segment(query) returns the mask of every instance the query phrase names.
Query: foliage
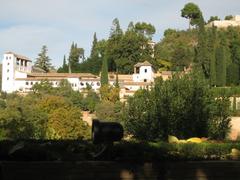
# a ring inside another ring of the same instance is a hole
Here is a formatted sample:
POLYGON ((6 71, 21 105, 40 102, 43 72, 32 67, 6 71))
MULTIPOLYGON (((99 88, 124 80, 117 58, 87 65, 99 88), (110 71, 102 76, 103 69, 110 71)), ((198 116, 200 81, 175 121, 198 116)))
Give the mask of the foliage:
POLYGON ((42 94, 49 94, 53 92, 54 90, 54 88, 53 88, 51 83, 47 80, 44 80, 39 83, 35 83, 32 87, 32 91, 35 93, 42 94))
POLYGON ((119 101, 119 93, 120 89, 119 88, 107 85, 103 85, 105 86, 101 86, 100 91, 101 100, 104 101, 109 101, 114 103, 118 101, 119 101))
POLYGON ((209 23, 216 20, 220 20, 221 19, 217 16, 211 16, 209 20, 208 19, 208 23, 209 23))
POLYGON ((87 122, 83 122, 81 118, 82 114, 81 115, 81 110, 75 107, 67 107, 69 108, 63 107, 59 107, 51 112, 49 116, 49 118, 47 126, 47 139, 80 139, 88 137, 89 139, 90 135, 90 129, 86 123, 87 122))
POLYGON ((119 122, 121 119, 122 111, 121 113, 122 107, 122 105, 120 101, 114 103, 110 101, 101 101, 96 107, 96 115, 98 119, 106 121, 112 121, 119 122))
POLYGON ((231 118, 229 117, 230 115, 230 111, 229 106, 230 108, 230 102, 228 97, 224 97, 224 96, 216 99, 214 102, 215 103, 212 109, 212 117, 209 122, 209 127, 208 129, 209 133, 208 133, 210 138, 215 139, 225 139, 227 134, 229 133, 230 128, 230 124, 231 118))
POLYGON ((187 75, 175 75, 172 79, 165 81, 159 79, 155 81, 155 86, 151 91, 143 90, 135 93, 134 97, 129 98, 125 111, 126 113, 123 119, 125 123, 125 127, 128 133, 132 134, 137 138, 145 140, 152 140, 161 139, 166 140, 169 134, 182 138, 211 136, 212 131, 211 124, 216 118, 218 124, 222 124, 218 128, 219 132, 218 137, 221 139, 225 137, 229 129, 229 121, 226 120, 229 114, 227 110, 228 108, 225 103, 216 103, 215 99, 206 81, 205 81, 200 73, 195 72, 187 75), (215 110, 219 108, 219 112, 215 110))
POLYGON ((101 80, 100 78, 101 82, 101 86, 108 85, 108 59, 105 57, 103 60, 102 64, 101 77, 100 76, 101 80))
POLYGON ((226 20, 230 20, 234 17, 231 15, 227 15, 227 17, 226 15, 224 19, 226 20))
POLYGON ((38 58, 37 58, 35 63, 34 66, 35 66, 42 69, 47 72, 49 72, 51 70, 52 66, 51 65, 51 61, 50 63, 51 59, 47 56, 47 52, 48 50, 46 45, 44 45, 41 50, 42 51, 38 54, 38 58))
POLYGON ((5 135, 1 138, 23 139, 27 139, 31 138, 38 139, 43 138, 45 135, 46 128, 45 124, 47 119, 47 114, 37 107, 35 105, 35 101, 31 102, 29 101, 28 97, 25 98, 16 96, 16 97, 8 99, 7 98, 6 107, 0 109, 0 124, 2 132, 5 135))
POLYGON ((82 100, 82 109, 86 111, 90 111, 91 113, 95 111, 97 103, 98 104, 100 100, 100 99, 98 95, 92 90, 89 90, 87 93, 86 97, 82 100))
POLYGON ((68 72, 69 68, 68 64, 66 62, 66 57, 64 54, 63 63, 62 67, 61 67, 56 71, 59 73, 63 73, 68 72))
POLYGON ((189 67, 193 62, 195 54, 194 49, 197 43, 197 35, 196 30, 181 31, 177 31, 172 29, 167 29, 164 33, 164 37, 160 42, 156 44, 154 53, 158 63, 159 68, 166 66, 162 64, 162 60, 169 63, 171 65, 167 65, 166 69, 169 70, 174 70, 185 67, 189 67))
POLYGON ((192 3, 187 3, 181 11, 181 16, 185 18, 189 19, 189 24, 193 26, 194 25, 199 25, 201 23, 203 16, 202 18, 202 13, 198 6, 196 4, 192 3))

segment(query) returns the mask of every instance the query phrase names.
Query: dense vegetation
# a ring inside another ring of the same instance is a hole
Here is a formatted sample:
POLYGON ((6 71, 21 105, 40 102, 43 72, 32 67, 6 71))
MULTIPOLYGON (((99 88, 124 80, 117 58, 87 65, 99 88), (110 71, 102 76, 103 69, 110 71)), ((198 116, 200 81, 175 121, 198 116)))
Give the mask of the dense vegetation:
MULTIPOLYGON (((57 72, 91 72, 98 75, 101 70, 101 86, 99 95, 92 91, 90 86, 82 93, 73 91, 70 84, 63 80, 58 88, 53 88, 49 82, 45 81, 33 86, 33 92, 25 96, 13 94, 6 95, 2 92, 0 102, 0 135, 2 139, 25 139, 29 138, 36 139, 77 139, 89 137, 89 127, 82 121, 81 111, 85 110, 96 113, 98 118, 105 120, 122 122, 127 132, 137 138, 143 140, 155 141, 164 140, 171 134, 181 138, 186 138, 194 136, 205 137, 216 139, 224 139, 230 127, 229 96, 214 86, 238 85, 240 78, 239 72, 240 64, 240 28, 231 27, 226 29, 205 28, 205 23, 200 9, 194 3, 189 3, 182 10, 182 17, 189 19, 189 29, 182 31, 171 29, 165 31, 163 39, 152 48, 150 43, 155 31, 155 27, 149 23, 141 22, 134 23, 130 22, 126 31, 122 31, 118 19, 114 19, 109 38, 105 40, 98 41, 96 34, 94 36, 90 58, 85 59, 83 49, 78 47, 76 43, 72 43, 68 59, 64 55, 63 64, 57 72), (183 75, 180 71, 172 79, 165 81, 156 78, 155 86, 150 90, 140 90, 124 104, 119 101, 119 89, 117 79, 114 87, 108 85, 108 71, 114 71, 118 73, 132 73, 134 64, 146 60, 153 64, 155 70, 171 70, 178 71, 190 67, 194 71, 190 74, 183 75)), ((50 59, 47 55, 47 49, 44 45, 35 65, 48 72, 51 66, 50 59)), ((218 18, 212 16, 211 21, 218 18)))
POLYGON ((181 74, 175 75, 172 79, 165 81, 161 79, 156 80, 154 88, 151 91, 147 90, 139 90, 134 96, 129 98, 128 102, 125 108, 124 121, 125 127, 127 131, 138 139, 154 141, 167 139, 168 135, 174 135, 180 138, 199 137, 209 137, 215 139, 225 139, 230 127, 229 110, 230 103, 228 98, 224 96, 217 98, 212 92, 205 79, 201 75, 201 73, 194 73, 182 76, 181 74))
POLYGON ((0 105, 0 138, 3 139, 85 139, 90 137, 90 127, 86 123, 82 121, 82 114, 81 109, 91 109, 98 100, 97 96, 95 97, 90 91, 85 99, 79 92, 73 91, 67 82, 63 81, 59 88, 52 88, 51 84, 47 82, 43 82, 33 87, 33 92, 25 96, 21 96, 16 94, 1 94, 0 105), (87 98, 90 99, 87 103, 83 103, 87 98))

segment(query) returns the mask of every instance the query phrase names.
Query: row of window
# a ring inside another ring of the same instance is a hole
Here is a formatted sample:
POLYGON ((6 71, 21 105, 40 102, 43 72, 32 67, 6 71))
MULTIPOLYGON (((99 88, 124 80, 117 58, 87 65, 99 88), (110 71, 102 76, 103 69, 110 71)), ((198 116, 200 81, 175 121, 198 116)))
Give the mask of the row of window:
MULTIPOLYGON (((81 87, 82 86, 83 86, 87 85, 85 86, 89 85, 94 86, 94 83, 93 82, 89 84, 87 81, 86 83, 80 82, 81 87)), ((38 82, 33 83, 35 82, 28 82, 28 81, 24 83, 27 85, 39 84, 38 83, 38 82)), ((77 84, 75 83, 71 83, 72 88, 73 87, 77 87, 77 84)), ((97 82, 96 85, 99 86, 100 86, 100 82, 97 82)), ((58 82, 55 82, 55 85, 59 85, 58 84, 58 82)), ((50 84, 54 85, 53 83, 50 84)), ((9 78, 6 79, 9 80, 9 78)))
POLYGON ((11 56, 7 57, 9 56, 6 56, 6 60, 11 59, 11 56))
POLYGON ((27 61, 25 61, 17 59, 16 65, 17 64, 18 65, 27 67, 27 61))

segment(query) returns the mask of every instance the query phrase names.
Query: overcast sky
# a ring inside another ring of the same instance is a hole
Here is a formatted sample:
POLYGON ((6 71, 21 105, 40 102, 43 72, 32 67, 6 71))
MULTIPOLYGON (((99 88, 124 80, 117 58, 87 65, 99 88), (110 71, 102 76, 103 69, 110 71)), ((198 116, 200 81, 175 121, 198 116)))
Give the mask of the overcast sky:
POLYGON ((108 38, 111 25, 114 18, 118 18, 120 22, 121 27, 125 30, 130 21, 136 22, 143 21, 153 24, 156 28, 156 33, 153 39, 157 42, 162 38, 164 30, 168 28, 185 29, 188 27, 188 21, 181 17, 181 10, 187 2, 194 2, 199 6, 203 13, 206 21, 211 16, 216 15, 222 18, 230 14, 235 15, 240 13, 240 0, 194 0, 190 1, 184 0, 0 0, 0 55, 7 51, 12 51, 29 57, 35 61, 35 59, 40 51, 42 45, 47 45, 48 49, 48 54, 52 60, 53 65, 58 66, 62 64, 63 55, 69 53, 70 46, 73 41, 77 43, 79 47, 84 48, 87 57, 90 51, 94 32, 96 32, 98 39, 108 38))

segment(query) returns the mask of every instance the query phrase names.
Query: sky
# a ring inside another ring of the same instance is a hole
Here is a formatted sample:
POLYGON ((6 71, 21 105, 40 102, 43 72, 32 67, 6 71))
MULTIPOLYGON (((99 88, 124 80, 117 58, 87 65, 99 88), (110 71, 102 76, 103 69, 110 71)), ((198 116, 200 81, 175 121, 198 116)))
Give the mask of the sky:
POLYGON ((187 2, 192 2, 198 5, 203 13, 205 20, 208 20, 210 16, 219 16, 222 20, 227 15, 240 15, 240 4, 239 0, 194 0, 190 1, 186 0, 0 0, 0 56, 2 60, 4 52, 10 51, 27 56, 34 61, 44 44, 48 47, 48 55, 52 60, 52 64, 56 67, 61 66, 64 55, 68 55, 72 42, 76 43, 85 50, 85 56, 89 57, 94 33, 95 31, 99 40, 108 38, 113 19, 118 17, 122 29, 125 30, 130 22, 147 22, 153 24, 156 29, 156 33, 152 39, 156 42, 160 41, 163 36, 164 30, 171 28, 180 30, 188 28, 188 20, 181 17, 181 10, 187 2))

